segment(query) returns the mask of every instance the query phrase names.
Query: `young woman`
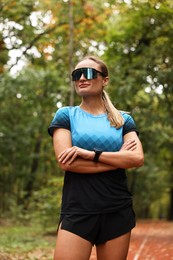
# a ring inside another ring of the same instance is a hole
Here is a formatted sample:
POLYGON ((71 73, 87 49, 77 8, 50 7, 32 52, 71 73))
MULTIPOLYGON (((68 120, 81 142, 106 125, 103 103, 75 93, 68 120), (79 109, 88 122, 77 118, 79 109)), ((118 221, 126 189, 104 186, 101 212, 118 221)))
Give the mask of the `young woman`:
POLYGON ((119 111, 114 107, 104 89, 107 85, 109 81, 108 70, 104 62, 95 57, 89 56, 80 61, 72 73, 72 77, 76 92, 81 98, 81 105, 72 107, 63 107, 58 110, 49 128, 49 133, 53 138, 53 142, 56 158, 59 164, 59 167, 65 171, 65 175, 62 199, 62 203, 61 214, 54 257, 54 260, 89 260, 93 244, 96 246, 98 260, 125 260, 128 252, 131 230, 135 225, 135 217, 132 205, 132 196, 128 190, 125 169, 135 167, 143 166, 144 158, 142 146, 137 134, 137 130, 134 121, 130 115, 119 111))

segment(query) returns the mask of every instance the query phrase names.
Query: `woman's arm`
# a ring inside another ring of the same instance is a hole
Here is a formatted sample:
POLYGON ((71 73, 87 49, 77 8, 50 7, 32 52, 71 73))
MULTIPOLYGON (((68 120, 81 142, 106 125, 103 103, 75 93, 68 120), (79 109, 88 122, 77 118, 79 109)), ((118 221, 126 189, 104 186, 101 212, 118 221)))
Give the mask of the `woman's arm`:
POLYGON ((84 149, 78 148, 83 154, 84 159, 78 156, 78 157, 70 163, 69 164, 69 160, 66 160, 65 162, 61 160, 59 156, 66 151, 66 155, 67 154, 75 147, 72 147, 71 134, 69 130, 61 128, 57 129, 55 129, 53 135, 53 143, 56 159, 59 165, 59 166, 62 170, 75 172, 80 173, 97 173, 116 169, 117 167, 100 162, 97 162, 97 163, 93 161, 94 155, 95 154, 93 151, 89 151, 84 149))
POLYGON ((128 168, 139 167, 143 165, 144 161, 144 156, 142 146, 140 141, 135 131, 127 133, 124 137, 124 144, 120 150, 121 151, 115 152, 104 152, 100 155, 99 160, 100 162, 104 163, 120 168, 128 168), (124 145, 129 144, 127 143, 131 141, 129 140, 134 140, 136 144, 137 145, 132 147, 135 149, 124 149, 124 145))
POLYGON ((82 173, 95 173, 104 171, 113 170, 119 168, 125 168, 138 167, 143 164, 140 160, 142 160, 143 154, 142 147, 140 142, 135 132, 130 133, 125 135, 124 140, 124 144, 119 152, 103 152, 100 157, 97 163, 93 161, 95 153, 92 151, 85 150, 78 147, 72 147, 71 139, 71 135, 69 130, 61 129, 56 129, 53 136, 55 153, 56 154, 56 158, 59 163, 60 168, 67 171, 67 170, 82 173))

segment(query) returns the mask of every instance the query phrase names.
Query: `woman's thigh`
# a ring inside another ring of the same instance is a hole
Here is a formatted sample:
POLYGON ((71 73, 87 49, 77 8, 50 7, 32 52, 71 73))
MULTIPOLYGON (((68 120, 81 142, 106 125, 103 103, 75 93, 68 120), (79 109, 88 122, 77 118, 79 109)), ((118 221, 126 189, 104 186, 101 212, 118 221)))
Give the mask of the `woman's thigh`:
POLYGON ((110 240, 105 243, 101 244, 97 246, 97 260, 125 260, 127 257, 129 247, 131 232, 129 232, 125 234, 114 239, 110 240))
POLYGON ((91 252, 92 248, 92 244, 88 241, 82 238, 81 237, 63 229, 59 228, 57 237, 55 251, 54 256, 54 260, 88 260, 90 257, 91 252))

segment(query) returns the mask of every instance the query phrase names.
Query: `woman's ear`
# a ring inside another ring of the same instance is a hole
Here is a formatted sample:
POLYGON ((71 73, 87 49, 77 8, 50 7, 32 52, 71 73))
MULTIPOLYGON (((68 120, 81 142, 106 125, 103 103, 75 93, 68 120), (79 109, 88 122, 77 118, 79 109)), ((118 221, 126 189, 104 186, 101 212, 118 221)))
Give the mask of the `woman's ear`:
POLYGON ((109 81, 109 77, 105 77, 104 79, 103 77, 103 87, 107 86, 107 85, 109 81))

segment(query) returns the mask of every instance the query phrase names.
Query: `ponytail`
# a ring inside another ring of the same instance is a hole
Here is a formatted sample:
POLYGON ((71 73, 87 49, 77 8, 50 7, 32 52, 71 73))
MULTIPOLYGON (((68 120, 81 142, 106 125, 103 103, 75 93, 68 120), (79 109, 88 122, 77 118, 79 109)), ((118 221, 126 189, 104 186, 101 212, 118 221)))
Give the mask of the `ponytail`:
POLYGON ((108 116, 108 120, 110 121, 110 125, 115 127, 118 128, 122 127, 124 123, 124 120, 120 112, 115 108, 110 99, 109 96, 105 90, 103 90, 102 97, 105 108, 108 116))

